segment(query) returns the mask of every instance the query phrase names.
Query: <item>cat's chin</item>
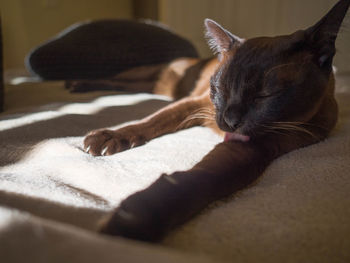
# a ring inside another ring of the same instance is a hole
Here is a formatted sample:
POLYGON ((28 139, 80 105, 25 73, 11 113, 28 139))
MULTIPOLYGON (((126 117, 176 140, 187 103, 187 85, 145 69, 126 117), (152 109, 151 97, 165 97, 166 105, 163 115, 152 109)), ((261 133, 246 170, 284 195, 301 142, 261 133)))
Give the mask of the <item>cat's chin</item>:
POLYGON ((224 140, 225 142, 230 141, 236 141, 247 142, 251 139, 250 138, 249 136, 237 133, 232 133, 226 132, 225 135, 224 140))

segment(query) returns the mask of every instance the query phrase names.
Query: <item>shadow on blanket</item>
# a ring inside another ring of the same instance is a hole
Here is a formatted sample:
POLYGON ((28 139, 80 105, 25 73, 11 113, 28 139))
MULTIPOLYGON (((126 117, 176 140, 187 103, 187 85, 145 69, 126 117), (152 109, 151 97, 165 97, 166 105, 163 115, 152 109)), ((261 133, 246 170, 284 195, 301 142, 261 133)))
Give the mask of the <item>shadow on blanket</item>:
MULTIPOLYGON (((65 113, 63 116, 59 115, 48 115, 48 119, 36 121, 11 128, 11 125, 6 129, 4 123, 0 128, 0 148, 4 150, 0 150, 0 166, 20 161, 33 146, 38 143, 47 139, 54 138, 58 138, 70 136, 83 136, 91 130, 113 126, 132 120, 140 119, 152 113, 158 109, 170 103, 164 100, 150 99, 152 100, 142 101, 134 105, 116 106, 103 108, 92 114, 75 114, 65 113)), ((53 105, 49 110, 59 112, 63 108, 72 104, 66 104, 53 105)), ((45 111, 49 111, 45 108, 41 108, 33 114, 45 111)), ((27 115, 23 115, 19 119, 30 117, 27 115)), ((18 121, 12 124, 17 125, 18 121)), ((18 119, 19 116, 12 117, 18 119)), ((31 116, 35 119, 32 112, 31 116)))
MULTIPOLYGON (((31 213, 39 217, 56 220, 61 222, 66 223, 87 229, 95 231, 96 229, 96 224, 106 213, 105 211, 97 209, 80 207, 69 206, 61 203, 55 202, 42 198, 38 198, 4 191, 0 191, 0 206, 5 206, 10 208, 14 208, 31 213)), ((100 197, 96 196, 97 199, 101 199, 100 197)), ((107 204, 107 200, 103 202, 107 204)))

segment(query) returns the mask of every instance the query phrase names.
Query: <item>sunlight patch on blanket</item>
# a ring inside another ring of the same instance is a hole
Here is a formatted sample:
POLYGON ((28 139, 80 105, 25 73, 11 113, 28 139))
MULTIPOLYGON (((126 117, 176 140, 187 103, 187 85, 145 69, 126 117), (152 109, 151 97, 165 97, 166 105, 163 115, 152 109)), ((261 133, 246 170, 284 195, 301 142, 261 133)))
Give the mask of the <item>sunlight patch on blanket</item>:
POLYGON ((63 106, 57 109, 50 111, 43 111, 41 112, 22 115, 20 117, 4 120, 0 120, 0 131, 11 129, 38 122, 52 119, 60 117, 69 114, 80 114, 85 115, 94 114, 100 111, 105 108, 110 107, 133 105, 152 99, 167 101, 171 101, 169 97, 159 95, 143 94, 132 94, 130 95, 118 95, 106 96, 98 98, 91 102, 85 103, 71 103, 63 106))
POLYGON ((70 114, 94 114, 107 107, 116 106, 121 106, 134 105, 138 103, 152 99, 162 100, 167 101, 172 101, 169 97, 159 95, 155 95, 143 93, 139 94, 123 95, 117 95, 107 96, 101 97, 89 103, 74 103, 66 105, 58 109, 59 112, 70 114))
POLYGON ((137 191, 144 189, 157 179, 163 173, 171 173, 175 171, 189 169, 217 144, 222 138, 207 128, 196 127, 155 139, 143 146, 135 148, 110 156, 93 157, 83 151, 83 137, 71 137, 46 140, 38 144, 19 162, 0 168, 0 190, 21 195, 24 203, 26 197, 38 198, 76 207, 80 207, 107 210, 118 205, 124 198, 137 191), (180 146, 178 141, 182 142, 180 146))
POLYGON ((64 115, 66 114, 62 112, 48 111, 43 111, 45 112, 34 113, 25 115, 17 118, 6 120, 4 120, 0 121, 0 131, 2 131, 19 127, 37 122, 56 118, 64 115))

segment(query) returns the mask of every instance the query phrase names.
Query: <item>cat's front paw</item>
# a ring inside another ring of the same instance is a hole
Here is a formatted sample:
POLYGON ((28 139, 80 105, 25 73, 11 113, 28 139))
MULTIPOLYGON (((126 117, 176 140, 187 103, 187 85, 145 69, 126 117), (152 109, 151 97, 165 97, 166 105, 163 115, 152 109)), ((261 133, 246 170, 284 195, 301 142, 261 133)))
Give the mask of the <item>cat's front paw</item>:
POLYGON ((137 135, 132 131, 127 130, 129 129, 123 129, 112 131, 114 130, 101 129, 103 130, 96 130, 89 133, 84 140, 84 150, 88 153, 94 156, 110 155, 144 144, 146 141, 144 137, 145 136, 137 135))

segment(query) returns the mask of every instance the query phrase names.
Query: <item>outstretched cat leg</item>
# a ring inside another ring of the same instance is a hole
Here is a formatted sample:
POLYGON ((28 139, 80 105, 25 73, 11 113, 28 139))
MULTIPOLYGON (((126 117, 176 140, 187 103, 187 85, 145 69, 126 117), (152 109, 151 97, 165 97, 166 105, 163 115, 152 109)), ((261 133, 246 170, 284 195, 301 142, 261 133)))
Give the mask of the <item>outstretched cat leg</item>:
POLYGON ((173 103, 134 124, 115 130, 109 130, 105 129, 93 131, 88 134, 84 141, 84 147, 85 151, 95 156, 104 155, 109 155, 142 145, 151 139, 189 127, 206 124, 207 120, 203 114, 197 114, 203 111, 207 114, 211 110, 213 112, 208 93, 197 97, 188 97, 173 103))
POLYGON ((281 155, 292 150, 312 144, 324 138, 325 134, 317 133, 316 129, 309 131, 318 135, 314 137, 304 133, 267 136, 263 141, 253 141, 246 142, 230 141, 219 144, 195 166, 190 170, 162 176, 146 189, 135 193, 124 200, 119 206, 102 224, 101 229, 102 233, 146 241, 158 241, 170 230, 186 221, 206 207, 209 203, 234 193, 239 190, 243 189, 255 181, 272 161, 281 155))
POLYGON ((262 172, 272 159, 266 158, 266 153, 258 146, 251 143, 233 142, 228 142, 220 144, 199 163, 195 167, 188 171, 182 172, 178 172, 168 175, 163 174, 160 178, 147 188, 130 196, 122 202, 118 208, 102 223, 101 232, 112 235, 116 235, 146 241, 157 241, 162 238, 164 234, 176 226, 184 222, 204 208, 211 202, 242 188, 254 181, 262 172))

